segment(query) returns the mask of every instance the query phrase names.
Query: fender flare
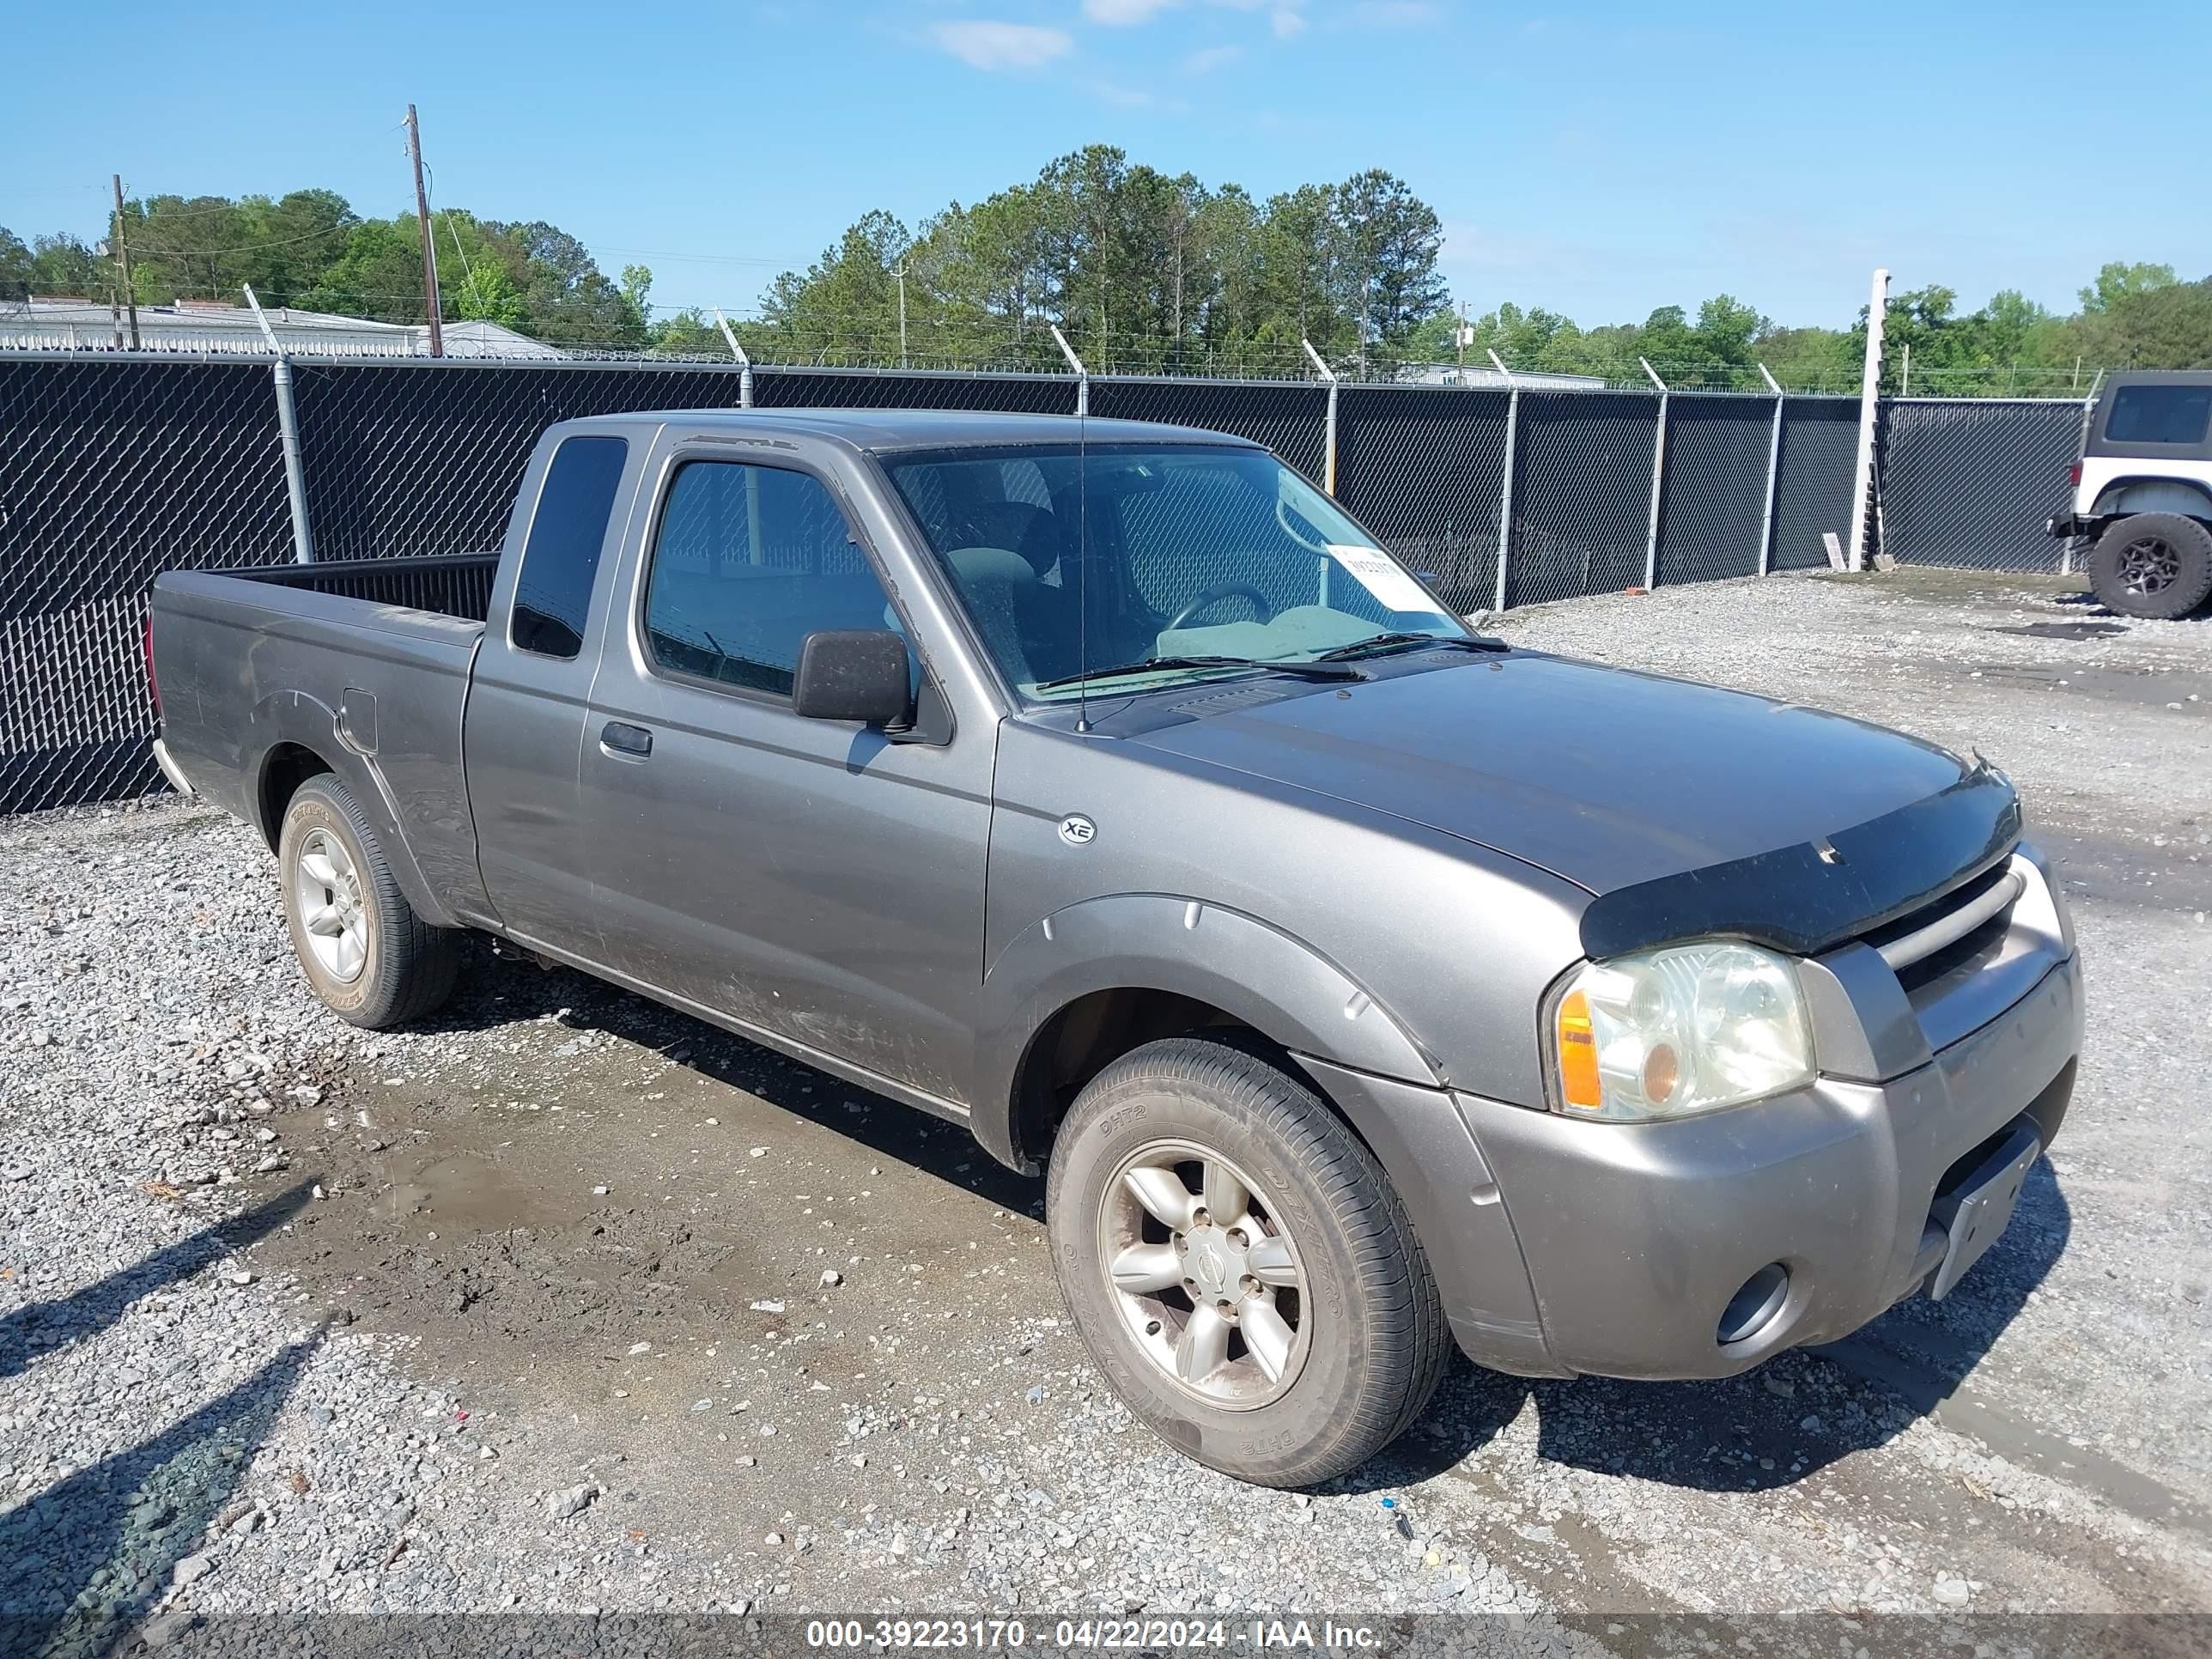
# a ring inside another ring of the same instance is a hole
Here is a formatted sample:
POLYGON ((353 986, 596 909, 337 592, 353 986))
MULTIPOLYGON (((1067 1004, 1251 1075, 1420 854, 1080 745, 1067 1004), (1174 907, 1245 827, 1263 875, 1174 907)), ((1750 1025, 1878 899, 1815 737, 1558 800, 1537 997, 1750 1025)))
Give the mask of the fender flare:
POLYGON ((2081 515, 2086 520, 2104 520, 2152 512, 2166 512, 2193 518, 2212 518, 2212 488, 2192 477, 2154 475, 2124 477, 2111 480, 2101 488, 2089 513, 2081 515))
POLYGON ((428 884, 401 828, 398 802, 374 758, 349 740, 338 713, 305 691, 288 690, 272 693, 254 707, 249 717, 251 791, 246 800, 258 824, 273 757, 280 747, 295 744, 316 755, 344 785, 378 836, 390 870, 417 915, 432 926, 448 927, 462 925, 447 910, 428 884))
POLYGON ((1282 1047, 1376 1075, 1434 1085, 1443 1081, 1439 1065, 1385 1006, 1335 963, 1302 940, 1248 914, 1186 896, 1123 893, 1082 901, 1033 923, 1006 946, 987 972, 978 1004, 974 1132, 992 1155, 1011 1164, 1019 1161, 1013 1142, 1014 1085, 1034 1040, 1055 1014, 1086 994, 1114 989, 1144 989, 1188 995, 1223 1009, 1282 1047))

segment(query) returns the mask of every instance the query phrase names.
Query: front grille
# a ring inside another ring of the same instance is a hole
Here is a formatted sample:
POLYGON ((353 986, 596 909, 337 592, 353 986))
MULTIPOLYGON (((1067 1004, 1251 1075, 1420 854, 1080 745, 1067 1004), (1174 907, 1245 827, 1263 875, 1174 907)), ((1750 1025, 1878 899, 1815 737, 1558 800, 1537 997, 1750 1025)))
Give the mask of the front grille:
POLYGON ((2025 888, 2025 878, 2004 859, 1967 882, 1915 910, 1864 935, 1863 941, 1882 955, 1909 993, 1948 975, 2001 946, 2009 925, 2013 906, 2025 888))

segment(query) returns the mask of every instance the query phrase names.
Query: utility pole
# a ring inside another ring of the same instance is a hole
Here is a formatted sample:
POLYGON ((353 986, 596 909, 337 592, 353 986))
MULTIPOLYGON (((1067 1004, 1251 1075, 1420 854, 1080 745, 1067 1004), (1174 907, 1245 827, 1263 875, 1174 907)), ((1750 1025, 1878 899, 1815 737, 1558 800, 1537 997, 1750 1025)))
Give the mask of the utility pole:
POLYGON ((441 299, 436 265, 434 241, 430 227, 421 152, 419 124, 415 106, 409 104, 406 118, 421 237, 431 357, 443 357, 441 299))
POLYGON ((125 210, 119 173, 112 175, 114 212, 114 244, 119 267, 120 284, 129 314, 130 343, 133 350, 140 349, 138 324, 127 242, 125 232, 125 210))

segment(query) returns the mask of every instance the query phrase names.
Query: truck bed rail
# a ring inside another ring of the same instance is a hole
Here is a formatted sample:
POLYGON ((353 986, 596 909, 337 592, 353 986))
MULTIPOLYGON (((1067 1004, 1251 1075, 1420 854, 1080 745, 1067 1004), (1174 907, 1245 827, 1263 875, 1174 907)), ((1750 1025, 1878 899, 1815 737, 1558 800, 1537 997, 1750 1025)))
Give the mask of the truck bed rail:
POLYGON ((499 558, 496 553, 390 558, 225 569, 219 574, 380 603, 408 606, 481 623, 486 619, 499 558))

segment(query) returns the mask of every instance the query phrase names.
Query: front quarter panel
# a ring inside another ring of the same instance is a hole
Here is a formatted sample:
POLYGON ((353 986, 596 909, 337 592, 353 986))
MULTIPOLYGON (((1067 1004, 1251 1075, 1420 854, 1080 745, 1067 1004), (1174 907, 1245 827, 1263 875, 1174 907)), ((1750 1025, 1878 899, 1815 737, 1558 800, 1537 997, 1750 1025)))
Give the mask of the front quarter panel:
MULTIPOLYGON (((1544 1098, 1536 1029, 1542 989, 1581 953, 1577 921, 1589 895, 1563 880, 1466 841, 1376 811, 1103 737, 1016 719, 1002 729, 991 847, 976 1101, 1005 1103, 1026 1042, 1052 1013, 1086 991, 1126 986, 1184 992, 1220 1006, 1284 1045, 1344 1066, 1409 1082, 1480 1089, 1490 1097, 1540 1107, 1544 1098), (1087 840, 1063 839, 1061 821, 1079 814, 1096 827, 1087 840)), ((987 1145, 999 1133, 978 1118, 987 1145)))

